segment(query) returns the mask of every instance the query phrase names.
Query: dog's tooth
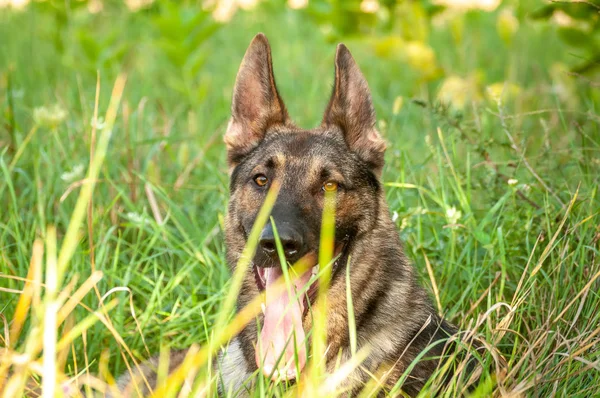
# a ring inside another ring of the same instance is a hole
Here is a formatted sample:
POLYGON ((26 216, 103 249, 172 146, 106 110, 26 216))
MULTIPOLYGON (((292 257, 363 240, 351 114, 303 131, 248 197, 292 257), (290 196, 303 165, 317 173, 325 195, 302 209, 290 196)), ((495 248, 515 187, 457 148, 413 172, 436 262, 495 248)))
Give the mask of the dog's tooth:
POLYGON ((264 315, 266 311, 266 307, 264 303, 261 303, 261 308, 263 315, 264 315))

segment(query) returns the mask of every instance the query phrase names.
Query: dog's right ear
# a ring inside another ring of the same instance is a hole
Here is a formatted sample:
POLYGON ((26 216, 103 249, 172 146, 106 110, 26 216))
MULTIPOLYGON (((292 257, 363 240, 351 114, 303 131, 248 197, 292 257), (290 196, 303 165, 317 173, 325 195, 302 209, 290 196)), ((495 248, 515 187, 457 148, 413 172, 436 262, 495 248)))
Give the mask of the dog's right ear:
POLYGON ((254 38, 250 44, 243 59, 238 72, 234 89, 231 109, 232 115, 224 139, 227 148, 229 165, 234 167, 240 159, 258 145, 269 128, 275 125, 284 125, 289 123, 289 117, 283 101, 280 97, 276 87, 272 64, 271 50, 265 34, 259 33, 254 38))

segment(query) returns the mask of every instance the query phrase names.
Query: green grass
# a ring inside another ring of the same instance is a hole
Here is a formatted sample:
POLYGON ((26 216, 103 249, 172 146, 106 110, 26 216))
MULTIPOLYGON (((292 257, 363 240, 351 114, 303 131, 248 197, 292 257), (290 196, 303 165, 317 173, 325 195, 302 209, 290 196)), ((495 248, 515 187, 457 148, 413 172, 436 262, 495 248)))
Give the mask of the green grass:
MULTIPOLYGON (((232 21, 205 38, 192 27, 213 28, 211 22, 190 6, 132 14, 111 7, 106 14, 91 15, 79 7, 65 14, 38 6, 19 12, 0 11, 0 178, 0 321, 4 323, 0 344, 17 352, 35 352, 40 359, 37 325, 47 316, 43 302, 54 303, 51 286, 26 285, 22 278, 39 279, 56 262, 58 295, 85 286, 86 293, 57 333, 59 339, 72 329, 74 338, 58 355, 67 364, 58 370, 71 376, 89 366, 89 372, 104 380, 127 369, 116 334, 138 359, 147 358, 164 347, 184 348, 194 344, 205 347, 222 305, 229 289, 230 274, 224 258, 223 217, 226 208, 228 181, 222 136, 229 114, 230 95, 239 63, 253 34, 263 30, 271 40, 277 83, 292 116, 305 128, 318 123, 331 90, 335 46, 307 14, 268 4, 255 11, 238 13, 232 21), (100 163, 113 119, 107 111, 113 86, 122 72, 127 78, 104 161, 100 163), (89 168, 97 69, 100 83, 98 113, 103 119, 93 146, 99 169, 89 168), (92 184, 80 184, 86 173, 96 173, 90 229, 85 192, 91 193, 92 184), (7 332, 22 320, 24 331, 11 341, 7 332), (103 272, 95 288, 84 283, 95 270, 103 272), (90 313, 100 309, 102 296, 108 315, 101 321, 90 313), (53 122, 38 109, 43 106, 60 120, 53 122), (20 297, 32 299, 16 311, 20 297), (54 104, 67 113, 62 118, 54 104)), ((600 394, 600 214, 600 98, 594 77, 552 73, 554 64, 576 65, 580 59, 560 42, 553 27, 524 21, 509 47, 495 33, 495 14, 468 14, 464 19, 464 39, 455 43, 446 28, 431 29, 429 40, 445 76, 425 83, 415 78, 417 72, 395 57, 376 57, 372 38, 356 35, 345 40, 370 82, 382 132, 389 144, 384 172, 386 194, 408 254, 442 314, 464 329, 474 329, 490 346, 484 358, 487 380, 475 395, 520 393, 535 396, 594 396, 600 394), (506 80, 519 86, 521 92, 500 103, 486 99, 470 103, 464 112, 435 104, 436 93, 446 76, 480 77, 480 86, 506 80), (393 110, 399 96, 404 100, 400 111, 393 110)), ((0 353, 0 384, 15 356, 0 353)), ((262 383, 256 394, 268 395, 271 387, 262 383)), ((7 384, 0 388, 7 397, 7 384)))

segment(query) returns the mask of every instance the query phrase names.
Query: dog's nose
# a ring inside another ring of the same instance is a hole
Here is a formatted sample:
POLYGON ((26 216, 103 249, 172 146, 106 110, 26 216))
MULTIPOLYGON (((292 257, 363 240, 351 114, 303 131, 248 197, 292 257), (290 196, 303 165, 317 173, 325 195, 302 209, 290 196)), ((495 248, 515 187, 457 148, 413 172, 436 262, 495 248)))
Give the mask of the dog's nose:
MULTIPOLYGON (((303 242, 302 235, 297 231, 286 224, 282 224, 281 226, 278 226, 277 230, 282 247, 287 261, 292 263, 299 259, 303 249, 303 242)), ((259 240, 259 244, 262 250, 274 260, 278 260, 278 256, 275 235, 271 224, 268 224, 262 232, 259 240)))

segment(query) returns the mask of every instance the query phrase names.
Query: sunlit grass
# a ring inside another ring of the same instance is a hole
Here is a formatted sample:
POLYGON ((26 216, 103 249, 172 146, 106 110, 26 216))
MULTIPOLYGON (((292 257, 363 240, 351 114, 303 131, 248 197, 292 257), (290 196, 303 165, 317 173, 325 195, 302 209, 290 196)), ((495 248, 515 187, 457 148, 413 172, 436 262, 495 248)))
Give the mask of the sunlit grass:
MULTIPOLYGON (((0 15, 2 37, 9 37, 0 51, 0 364, 0 396, 5 397, 39 394, 49 396, 110 391, 119 396, 113 380, 124 372, 133 372, 150 356, 159 354, 159 382, 154 396, 172 396, 193 375, 190 392, 214 393, 218 384, 213 355, 260 312, 264 297, 258 297, 236 315, 233 306, 257 239, 255 230, 236 274, 228 273, 222 236, 228 177, 220 136, 229 114, 230 90, 246 44, 256 31, 265 30, 272 42, 278 84, 293 116, 306 125, 319 119, 330 88, 334 46, 323 38, 324 26, 317 27, 304 14, 280 12, 272 8, 262 14, 240 13, 198 52, 207 57, 197 78, 185 75, 195 85, 178 92, 182 70, 158 56, 160 45, 140 46, 123 61, 108 28, 115 26, 120 37, 136 41, 140 32, 150 32, 145 13, 129 17, 93 15, 77 11, 67 16, 25 12, 0 15), (82 48, 90 37, 74 34, 82 24, 101 53, 91 66, 82 48), (171 351, 193 346, 181 367, 169 372, 166 359, 171 351), (61 34, 52 39, 44 29, 49 26, 61 34), (118 77, 125 63, 129 81, 118 77)), ((476 336, 484 348, 479 353, 462 346, 458 360, 447 363, 458 371, 448 388, 441 384, 445 368, 432 377, 422 395, 460 396, 469 382, 462 355, 475 357, 483 379, 472 396, 597 396, 600 383, 600 298, 599 111, 595 79, 562 73, 571 53, 560 46, 552 32, 523 23, 510 48, 503 48, 494 30, 495 18, 479 14, 462 19, 463 41, 449 41, 448 29, 435 27, 429 32, 436 59, 436 73, 446 73, 438 82, 418 82, 396 58, 375 57, 370 40, 348 41, 371 86, 382 132, 389 144, 383 178, 389 207, 409 255, 439 312, 461 328, 461 337, 476 336), (465 102, 460 110, 427 103, 452 76, 477 91, 484 82, 494 97, 465 102)), ((334 396, 342 391, 342 382, 370 353, 356 337, 353 301, 348 289, 349 334, 352 359, 328 371, 321 360, 326 349, 324 299, 316 302, 310 361, 298 384, 285 389, 257 371, 254 396, 334 396)), ((330 279, 334 212, 325 211, 318 281, 324 289, 330 279)), ((401 385, 385 390, 385 368, 367 383, 363 396, 400 394, 401 385)), ((290 266, 283 261, 284 278, 271 288, 281 292, 291 288, 290 277, 312 267, 314 260, 290 266)), ((267 223, 274 193, 268 199, 257 225, 267 223)), ((338 264, 350 284, 349 264, 338 264)))

